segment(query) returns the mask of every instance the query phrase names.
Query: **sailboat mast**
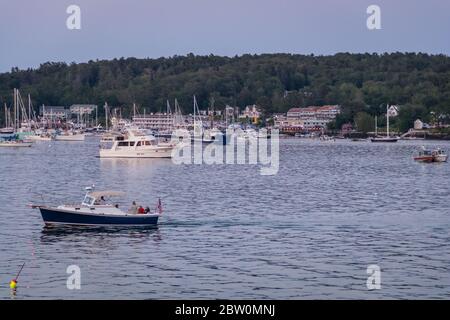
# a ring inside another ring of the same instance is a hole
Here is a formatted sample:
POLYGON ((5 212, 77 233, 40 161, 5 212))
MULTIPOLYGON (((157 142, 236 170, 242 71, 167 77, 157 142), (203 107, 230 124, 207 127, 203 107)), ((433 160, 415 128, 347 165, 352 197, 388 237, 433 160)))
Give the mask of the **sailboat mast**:
POLYGON ((14 129, 15 133, 17 129, 17 116, 18 118, 17 111, 17 103, 16 90, 14 87, 14 93, 13 97, 14 103, 14 129))
POLYGON ((215 100, 213 96, 211 99, 211 109, 210 113, 211 111, 210 118, 210 128, 212 129, 214 126, 214 106, 215 100))
POLYGON ((106 123, 106 131, 108 131, 108 106, 106 102, 105 103, 105 107, 104 105, 105 109, 106 123))
POLYGON ((31 101, 30 94, 28 94, 28 117, 27 115, 28 121, 28 126, 31 131, 31 101))
POLYGON ((387 105, 386 109, 387 113, 386 111, 387 121, 387 137, 389 137, 389 105, 387 105))
POLYGON ((378 136, 377 129, 378 131, 377 126, 377 116, 375 116, 375 136, 378 136))

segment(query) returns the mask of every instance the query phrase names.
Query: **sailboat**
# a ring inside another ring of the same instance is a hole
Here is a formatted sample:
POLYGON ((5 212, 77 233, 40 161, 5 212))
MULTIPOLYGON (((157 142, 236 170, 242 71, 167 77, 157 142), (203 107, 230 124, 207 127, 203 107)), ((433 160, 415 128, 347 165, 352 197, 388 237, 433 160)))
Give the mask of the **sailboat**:
POLYGON ((4 106, 5 118, 5 126, 4 128, 0 128, 0 134, 13 134, 14 132, 14 128, 10 125, 11 121, 11 117, 10 113, 7 108, 6 104, 6 102, 4 106))
POLYGON ((225 142, 223 134, 219 129, 213 127, 213 122, 211 119, 211 128, 207 130, 204 129, 203 124, 201 117, 195 114, 200 114, 199 109, 195 95, 194 97, 194 122, 193 135, 191 139, 192 142, 198 141, 204 144, 208 144, 216 142, 225 142))
POLYGON ((26 135, 27 133, 21 127, 20 115, 20 111, 22 111, 22 123, 27 122, 28 118, 26 114, 20 94, 18 89, 14 89, 14 123, 13 132, 9 136, 3 137, 0 141, 0 147, 29 147, 33 144, 29 141, 22 139, 21 135, 26 135))
POLYGON ((370 140, 373 142, 387 142, 391 143, 396 142, 400 139, 397 137, 390 137, 389 128, 389 113, 388 108, 389 110, 389 106, 388 104, 386 108, 387 126, 387 132, 385 137, 382 136, 378 136, 377 129, 377 117, 375 117, 375 131, 376 129, 375 137, 370 140))

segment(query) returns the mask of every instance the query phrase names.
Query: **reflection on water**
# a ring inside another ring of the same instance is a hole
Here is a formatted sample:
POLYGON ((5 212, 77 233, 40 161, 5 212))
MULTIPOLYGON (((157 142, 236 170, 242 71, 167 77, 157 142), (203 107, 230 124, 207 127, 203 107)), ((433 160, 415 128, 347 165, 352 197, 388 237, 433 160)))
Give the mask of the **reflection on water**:
MULTIPOLYGON (((390 145, 348 141, 326 142, 292 139, 282 140, 280 147, 280 172, 274 176, 261 176, 257 166, 239 165, 173 165, 170 159, 98 159, 98 141, 89 137, 85 143, 41 143, 25 150, 0 150, 0 178, 2 182, 0 223, 0 279, 12 279, 21 263, 26 262, 15 298, 162 298, 254 298, 258 299, 277 298, 449 298, 450 274, 450 222, 448 204, 450 164, 421 164, 412 161, 412 155, 419 145, 439 146, 450 151, 449 142, 408 141, 390 145), (80 203, 85 187, 94 184, 99 189, 117 189, 127 192, 126 204, 134 200, 152 207, 161 196, 164 212, 157 228, 44 228, 39 212, 25 206, 29 203, 80 203), (368 264, 379 264, 382 270, 382 290, 369 292, 366 287, 368 264), (66 267, 77 264, 82 270, 82 290, 68 290, 66 267)), ((0 286, 0 298, 10 298, 9 288, 0 286)))
POLYGON ((160 240, 160 232, 158 226, 133 226, 129 227, 121 226, 43 226, 41 233, 41 240, 45 241, 50 240, 50 241, 67 237, 83 235, 89 237, 89 236, 120 235, 138 238, 141 238, 156 234, 160 240))

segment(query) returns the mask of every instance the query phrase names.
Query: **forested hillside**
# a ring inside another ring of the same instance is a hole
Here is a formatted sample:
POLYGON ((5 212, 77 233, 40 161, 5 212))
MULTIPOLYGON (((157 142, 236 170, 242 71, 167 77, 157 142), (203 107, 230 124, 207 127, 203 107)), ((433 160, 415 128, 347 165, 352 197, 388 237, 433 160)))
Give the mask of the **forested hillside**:
POLYGON ((343 122, 352 120, 358 112, 364 111, 370 115, 381 114, 386 103, 403 105, 415 116, 427 117, 431 111, 444 116, 450 114, 450 57, 443 55, 433 55, 409 53, 375 54, 353 54, 342 53, 330 56, 278 54, 248 55, 229 57, 189 55, 155 59, 116 59, 109 61, 91 61, 87 63, 71 64, 55 62, 44 63, 37 69, 20 70, 16 68, 7 73, 0 74, 0 102, 11 104, 13 87, 19 88, 24 96, 30 92, 34 105, 70 105, 76 103, 91 103, 103 105, 106 100, 109 105, 129 107, 134 102, 150 111, 164 110, 166 99, 177 98, 186 113, 192 110, 192 96, 196 94, 201 108, 206 108, 211 97, 215 97, 215 105, 219 108, 226 104, 241 106, 255 103, 261 106, 266 113, 283 112, 293 106, 339 104, 343 106, 343 114, 338 121, 343 122))

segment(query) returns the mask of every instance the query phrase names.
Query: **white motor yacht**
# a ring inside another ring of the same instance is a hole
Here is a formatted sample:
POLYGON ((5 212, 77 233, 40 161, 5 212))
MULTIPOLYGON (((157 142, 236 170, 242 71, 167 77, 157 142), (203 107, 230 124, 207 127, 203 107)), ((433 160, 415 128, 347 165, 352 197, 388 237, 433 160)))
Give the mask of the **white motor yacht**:
POLYGON ((172 158, 172 151, 176 145, 169 143, 159 143, 155 137, 137 129, 127 129, 125 135, 117 136, 110 147, 106 146, 101 146, 99 154, 100 158, 172 158))

